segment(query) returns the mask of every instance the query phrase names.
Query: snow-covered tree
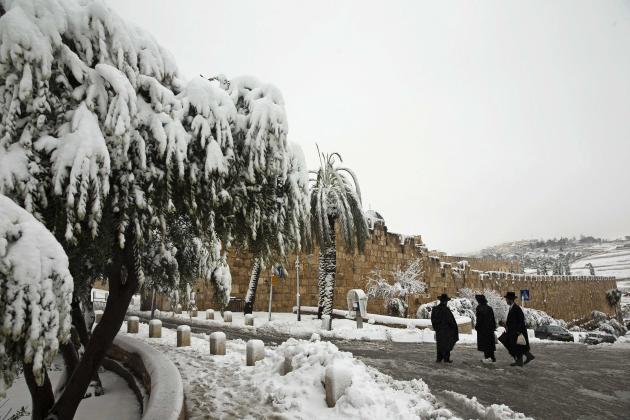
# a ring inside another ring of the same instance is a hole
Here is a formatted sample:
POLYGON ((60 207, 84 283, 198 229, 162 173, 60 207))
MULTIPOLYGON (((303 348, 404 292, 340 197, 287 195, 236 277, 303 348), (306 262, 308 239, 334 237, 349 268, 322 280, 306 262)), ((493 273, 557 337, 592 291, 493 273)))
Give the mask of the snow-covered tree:
POLYGON ((475 294, 482 294, 486 297, 488 304, 493 310, 497 322, 506 320, 508 311, 508 307, 503 296, 499 293, 491 289, 486 289, 482 291, 478 290, 474 290, 467 288, 463 288, 458 291, 458 295, 462 298, 468 299, 475 310, 477 306, 477 302, 475 298, 475 294))
MULTIPOLYGON (((187 215, 202 244, 222 244, 224 252, 233 243, 244 243, 268 221, 269 206, 257 202, 256 175, 265 168, 278 167, 286 172, 286 118, 275 88, 269 85, 240 94, 238 86, 252 87, 248 79, 210 81, 198 76, 187 82, 180 80, 172 57, 149 34, 121 19, 102 2, 63 0, 0 0, 0 186, 0 193, 5 194, 42 222, 55 236, 67 253, 77 295, 85 292, 95 277, 102 275, 109 283, 109 298, 101 321, 95 328, 85 351, 50 413, 59 418, 71 418, 123 319, 132 296, 145 279, 145 258, 156 241, 173 255, 167 225, 171 215, 187 215), (246 176, 237 162, 248 162, 246 176), (247 159, 237 158, 236 153, 248 153, 247 159), (273 160, 265 154, 271 149, 273 160)), ((230 277, 224 254, 206 267, 225 295, 229 296, 230 277)), ((274 192, 267 200, 278 204, 278 198, 274 192)))
POLYGON ((279 179, 275 205, 271 205, 267 214, 274 216, 274 220, 267 223, 262 231, 249 241, 248 249, 256 256, 253 262, 248 290, 246 296, 244 310, 245 314, 253 312, 257 287, 260 275, 266 261, 272 258, 283 260, 288 252, 298 252, 310 246, 309 194, 308 174, 302 149, 295 143, 288 143, 288 163, 286 172, 279 179))
POLYGON ((70 316, 73 282, 68 266, 68 259, 62 247, 48 230, 30 214, 4 195, 0 195, 0 366, 2 373, 0 377, 0 396, 4 396, 5 390, 10 387, 19 369, 23 368, 26 381, 33 398, 33 417, 39 417, 46 413, 40 410, 40 402, 54 402, 52 387, 46 369, 58 351, 60 345, 69 339, 71 321, 70 316))
POLYGON ((320 153, 318 148, 320 167, 317 171, 313 171, 315 178, 311 180, 310 208, 312 228, 315 240, 320 249, 318 281, 319 292, 318 315, 332 315, 336 270, 336 228, 339 227, 341 238, 347 250, 352 251, 356 249, 362 252, 365 246, 365 242, 369 235, 369 231, 362 208, 360 189, 357 179, 353 171, 345 167, 338 166, 337 161, 342 162, 341 156, 337 153, 328 154, 320 153))
POLYGON ((426 284, 422 281, 424 274, 424 269, 422 259, 418 258, 407 265, 404 269, 400 268, 385 275, 379 270, 373 270, 368 279, 367 286, 367 293, 370 298, 383 298, 385 306, 392 316, 407 317, 408 305, 407 298, 411 295, 424 293, 426 290, 426 284))

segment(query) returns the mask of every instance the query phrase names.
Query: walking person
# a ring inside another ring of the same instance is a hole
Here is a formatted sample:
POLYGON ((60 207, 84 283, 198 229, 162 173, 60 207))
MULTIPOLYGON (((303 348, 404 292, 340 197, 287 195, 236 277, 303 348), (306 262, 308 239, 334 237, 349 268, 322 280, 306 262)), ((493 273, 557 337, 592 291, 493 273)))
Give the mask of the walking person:
POLYGON ((436 362, 439 363, 443 361, 447 363, 453 363, 449 355, 455 344, 459 339, 457 324, 455 319, 450 309, 448 308, 447 303, 450 299, 447 294, 443 294, 439 297, 440 303, 434 307, 431 313, 431 322, 436 335, 437 358, 436 362))
POLYGON ((524 314, 520 306, 515 303, 516 297, 515 292, 509 292, 505 295, 506 303, 510 306, 505 325, 506 331, 499 337, 499 341, 501 341, 515 361, 510 366, 522 366, 532 361, 535 357, 530 351, 530 347, 524 314), (523 363, 523 355, 527 357, 523 363))
POLYGON ((478 303, 476 310, 476 318, 475 329, 477 332, 477 346, 478 350, 484 353, 484 358, 481 362, 488 363, 496 362, 495 353, 496 349, 495 340, 496 340, 495 333, 496 327, 497 327, 493 309, 488 304, 484 294, 474 295, 478 303))

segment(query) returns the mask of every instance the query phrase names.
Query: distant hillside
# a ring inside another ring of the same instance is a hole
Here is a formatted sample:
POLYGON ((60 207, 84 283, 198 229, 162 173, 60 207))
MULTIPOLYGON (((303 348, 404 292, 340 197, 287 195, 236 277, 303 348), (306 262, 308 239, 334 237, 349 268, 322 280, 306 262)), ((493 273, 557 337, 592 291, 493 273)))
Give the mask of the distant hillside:
MULTIPOLYGON (((486 248, 475 254, 475 256, 498 258, 519 261, 523 272, 538 274, 559 274, 563 275, 576 274, 590 274, 590 267, 585 265, 592 261, 585 258, 596 255, 626 250, 630 252, 630 236, 623 240, 609 240, 587 236, 582 236, 578 238, 566 238, 542 240, 522 240, 500 244, 486 248)), ((601 266, 599 272, 597 265, 593 263, 595 274, 608 275, 615 275, 620 271, 607 270, 609 274, 603 273, 601 266)), ((626 275, 624 261, 620 270, 626 275)), ((596 259, 595 261, 605 261, 596 259)))

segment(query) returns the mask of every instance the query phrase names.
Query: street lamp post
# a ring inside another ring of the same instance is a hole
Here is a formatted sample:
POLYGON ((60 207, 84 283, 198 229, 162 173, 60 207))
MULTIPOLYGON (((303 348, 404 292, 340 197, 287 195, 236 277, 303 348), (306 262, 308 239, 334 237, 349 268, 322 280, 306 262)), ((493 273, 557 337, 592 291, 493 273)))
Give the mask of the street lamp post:
POLYGON ((297 321, 301 321, 300 299, 300 289, 299 274, 300 264, 299 260, 299 256, 297 256, 296 259, 295 263, 296 275, 296 280, 297 284, 296 288, 297 312, 297 321))

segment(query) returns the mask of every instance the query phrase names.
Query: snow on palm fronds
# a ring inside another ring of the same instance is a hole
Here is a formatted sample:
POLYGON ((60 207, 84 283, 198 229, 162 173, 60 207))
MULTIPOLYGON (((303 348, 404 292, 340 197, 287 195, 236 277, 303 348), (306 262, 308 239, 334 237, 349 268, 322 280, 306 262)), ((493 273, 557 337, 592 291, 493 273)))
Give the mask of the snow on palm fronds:
POLYGON ((423 263, 421 259, 416 259, 403 269, 400 268, 385 275, 379 270, 373 270, 368 279, 367 286, 367 293, 370 298, 383 298, 385 307, 389 309, 391 315, 405 317, 407 316, 408 305, 406 300, 409 295, 420 294, 426 292, 426 285, 422 280, 424 273, 423 263))
POLYGON ((356 176, 349 168, 338 166, 336 161, 343 162, 338 153, 327 154, 319 153, 320 167, 317 171, 313 171, 315 178, 311 180, 310 207, 312 231, 316 241, 320 248, 318 285, 319 289, 319 313, 323 312, 329 316, 332 312, 332 305, 334 292, 336 269, 336 225, 339 225, 342 240, 347 250, 353 251, 355 247, 362 251, 369 236, 369 231, 362 207, 360 189, 356 176))
POLYGON ((45 365, 50 364, 61 344, 69 338, 71 321, 69 316, 73 286, 73 281, 68 268, 68 259, 63 249, 50 232, 30 214, 4 195, 0 195, 0 365, 2 372, 0 379, 0 396, 10 386, 17 373, 17 368, 23 364, 32 364, 32 370, 38 384, 42 384, 45 365))
POLYGON ((360 250, 364 249, 366 239, 370 236, 362 207, 360 188, 356 175, 349 168, 338 166, 336 161, 343 162, 341 156, 337 153, 328 154, 320 153, 320 167, 317 171, 313 171, 315 178, 311 180, 311 197, 310 202, 312 229, 318 244, 325 244, 330 242, 330 238, 335 235, 335 224, 339 224, 343 242, 347 250, 352 250, 356 247, 360 250))

